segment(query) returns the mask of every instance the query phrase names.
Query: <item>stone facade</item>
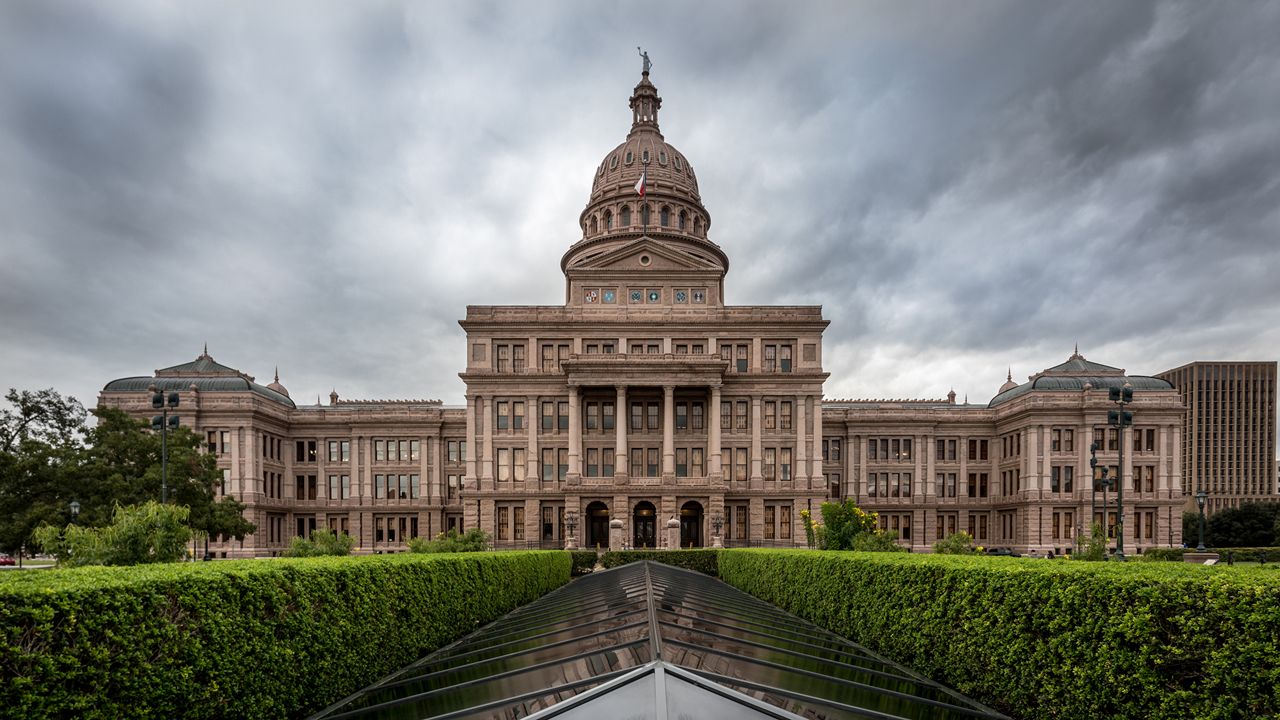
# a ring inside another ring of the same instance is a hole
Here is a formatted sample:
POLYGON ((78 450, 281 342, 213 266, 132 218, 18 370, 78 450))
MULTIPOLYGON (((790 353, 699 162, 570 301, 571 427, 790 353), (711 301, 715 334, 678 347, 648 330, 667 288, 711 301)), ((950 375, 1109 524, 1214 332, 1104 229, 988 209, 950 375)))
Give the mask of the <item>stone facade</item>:
POLYGON ((296 406, 278 380, 265 386, 203 353, 196 361, 107 384, 99 401, 147 417, 152 387, 181 393, 181 421, 206 436, 224 471, 223 491, 243 501, 259 530, 244 542, 213 548, 225 556, 276 555, 293 535, 328 526, 356 535, 362 552, 399 551, 407 539, 451 529, 484 528, 500 547, 585 547, 804 545, 801 512, 831 499, 854 498, 913 549, 922 552, 947 533, 969 530, 982 545, 1067 553, 1091 516, 1104 520, 1102 489, 1089 481, 1090 442, 1099 441, 1098 463, 1118 467, 1124 444, 1125 520, 1105 519, 1124 530, 1128 550, 1181 543, 1183 404, 1169 383, 1085 360, 1079 353, 1020 384, 1009 381, 987 405, 956 404, 954 392, 944 400, 823 400, 823 333, 828 324, 819 307, 735 306, 724 304, 728 255, 707 237, 712 218, 702 204, 693 167, 658 131, 660 99, 646 72, 629 99, 634 121, 629 135, 599 164, 581 220, 582 237, 561 258, 567 298, 558 306, 470 306, 466 312, 466 407, 445 407, 438 401, 350 401, 331 394, 329 405, 296 406), (1135 429, 1118 435, 1106 427, 1110 387, 1134 388, 1135 429))

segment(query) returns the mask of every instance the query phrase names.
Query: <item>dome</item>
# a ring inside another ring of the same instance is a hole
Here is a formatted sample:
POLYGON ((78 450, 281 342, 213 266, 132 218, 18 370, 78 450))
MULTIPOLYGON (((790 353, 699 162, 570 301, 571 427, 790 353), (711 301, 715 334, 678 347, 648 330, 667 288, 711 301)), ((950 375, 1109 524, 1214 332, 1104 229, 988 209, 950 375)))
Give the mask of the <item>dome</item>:
POLYGON ((289 398, 289 394, 287 390, 279 381, 278 366, 275 370, 274 378, 273 382, 267 385, 266 387, 271 390, 289 398))
POLYGON ((1011 368, 1009 368, 1006 381, 999 389, 997 394, 1006 392, 1017 387, 1018 383, 1012 381, 1011 372, 1011 368))
POLYGON ((696 176, 687 158, 678 150, 666 142, 659 128, 657 115, 661 100, 646 70, 629 100, 634 122, 625 140, 607 153, 596 169, 588 202, 580 218, 584 242, 605 237, 659 233, 705 240, 711 217, 701 203, 696 176), (642 175, 645 179, 643 196, 637 187, 642 175))

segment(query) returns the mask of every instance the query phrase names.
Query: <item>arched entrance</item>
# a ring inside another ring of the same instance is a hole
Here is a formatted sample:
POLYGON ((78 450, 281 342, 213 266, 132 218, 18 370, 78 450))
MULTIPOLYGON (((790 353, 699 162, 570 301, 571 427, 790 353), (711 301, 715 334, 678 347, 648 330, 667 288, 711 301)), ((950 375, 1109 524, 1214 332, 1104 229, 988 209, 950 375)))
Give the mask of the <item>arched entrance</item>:
POLYGON ((680 509, 680 547, 703 547, 702 537, 703 506, 695 501, 688 501, 680 509))
POLYGON ((641 501, 636 506, 633 513, 633 548, 656 548, 656 508, 651 502, 641 501))
POLYGON ((586 511, 587 518, 586 529, 586 539, 585 548, 592 549, 599 547, 607 549, 609 545, 609 522, 610 518, 608 506, 604 502, 596 501, 588 505, 586 511))

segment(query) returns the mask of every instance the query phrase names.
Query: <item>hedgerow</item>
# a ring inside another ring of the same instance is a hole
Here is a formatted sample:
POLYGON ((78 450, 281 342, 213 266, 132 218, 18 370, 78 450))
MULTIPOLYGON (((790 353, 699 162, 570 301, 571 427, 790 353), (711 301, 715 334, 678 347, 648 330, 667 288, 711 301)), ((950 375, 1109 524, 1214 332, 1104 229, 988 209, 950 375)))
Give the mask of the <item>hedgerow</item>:
POLYGON ((28 718, 271 718, 300 716, 334 702, 483 624, 569 581, 570 557, 564 552, 509 552, 242 561, 119 568, 99 567, 3 574, 0 588, 0 716, 28 718))
POLYGON ((1171 563, 1082 563, 978 557, 764 550, 725 550, 719 556, 720 576, 727 582, 868 647, 996 708, 1022 718, 1255 718, 1280 716, 1280 574, 1265 568, 1217 568, 1171 563))
POLYGON ((574 550, 568 552, 572 559, 572 576, 580 576, 592 572, 598 560, 598 556, 595 550, 574 550))
POLYGON ((600 563, 607 569, 630 563, 645 560, 650 560, 696 571, 715 577, 718 572, 717 549, 700 549, 656 550, 627 550, 605 552, 600 563))

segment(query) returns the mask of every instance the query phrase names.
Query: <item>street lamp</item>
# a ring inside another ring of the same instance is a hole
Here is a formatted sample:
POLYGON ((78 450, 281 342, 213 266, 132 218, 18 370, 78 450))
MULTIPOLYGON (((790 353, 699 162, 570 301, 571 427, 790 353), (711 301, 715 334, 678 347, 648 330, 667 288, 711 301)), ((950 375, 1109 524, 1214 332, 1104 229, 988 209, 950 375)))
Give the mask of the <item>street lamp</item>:
POLYGON ((170 391, 167 396, 153 384, 150 388, 153 393, 152 400, 152 408, 162 410, 162 414, 152 418, 152 429, 161 431, 162 439, 162 487, 161 500, 162 504, 167 503, 167 431, 171 428, 176 429, 180 423, 180 419, 176 414, 170 417, 169 410, 179 406, 179 393, 170 391))
POLYGON ((1133 388, 1127 381, 1123 387, 1110 387, 1108 399, 1117 404, 1117 410, 1108 411, 1108 425, 1116 428, 1118 437, 1117 498, 1118 529, 1115 559, 1124 562, 1124 509, 1123 505, 1124 491, 1124 459, 1125 429, 1132 426, 1132 413, 1124 410, 1124 407, 1133 402, 1133 388))
POLYGON ((1202 489, 1195 494, 1196 501, 1199 511, 1199 541, 1196 551, 1202 553, 1206 551, 1204 540, 1205 518, 1204 512, 1208 495, 1209 494, 1202 489))
POLYGON ((1091 475, 1093 479, 1091 498, 1091 525, 1096 513, 1096 494, 1098 482, 1097 466, 1098 464, 1096 454, 1099 447, 1097 442, 1090 443, 1090 459, 1091 475))
POLYGON ((572 550, 576 548, 575 535, 578 522, 577 511, 569 511, 566 515, 565 521, 568 531, 568 537, 565 545, 566 549, 572 550))
POLYGON ((722 547, 721 531, 724 525, 724 520, 719 510, 712 515, 711 522, 714 534, 713 539, 713 547, 722 547))
POLYGON ((75 525, 82 505, 77 501, 74 500, 69 503, 69 507, 71 518, 71 524, 75 525))

